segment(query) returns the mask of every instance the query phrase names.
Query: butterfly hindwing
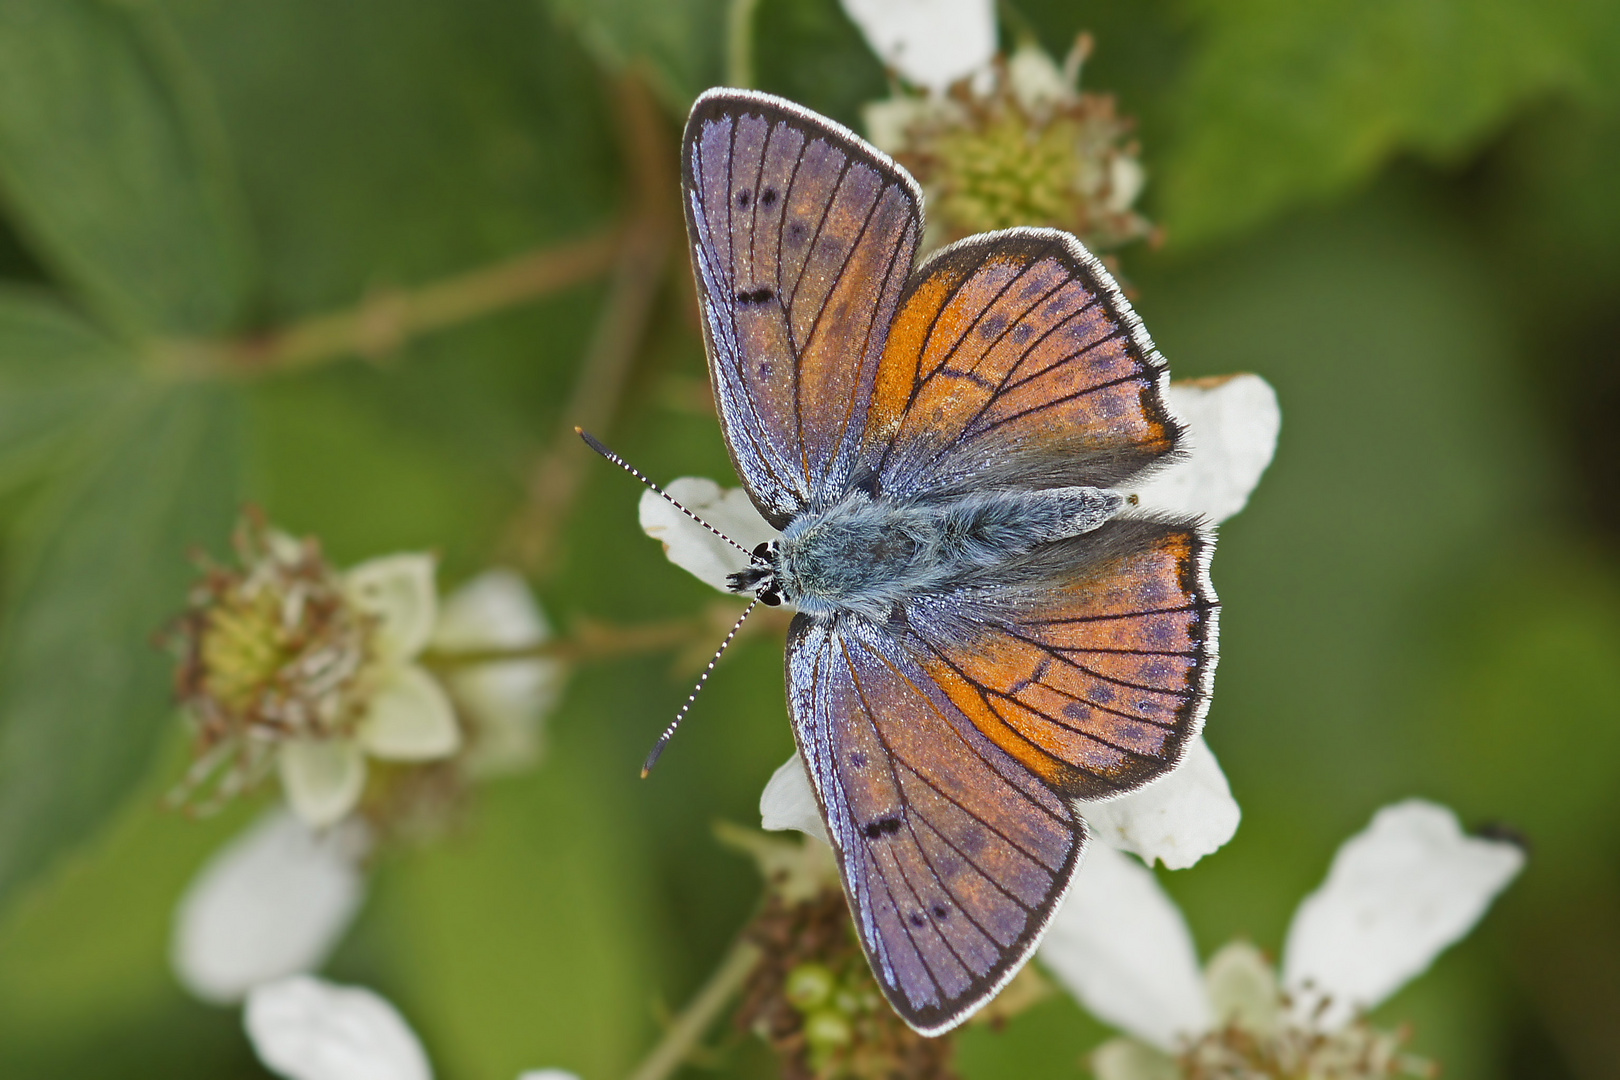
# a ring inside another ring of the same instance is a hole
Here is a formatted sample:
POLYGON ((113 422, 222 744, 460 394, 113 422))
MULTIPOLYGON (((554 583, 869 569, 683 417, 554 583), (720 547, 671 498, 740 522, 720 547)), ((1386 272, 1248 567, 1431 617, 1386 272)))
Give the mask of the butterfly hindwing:
POLYGON ((1102 799, 1139 787, 1173 768, 1201 726, 1208 705, 1217 656, 1218 603, 1206 573, 1214 535, 1194 524, 1122 519, 1042 551, 1021 582, 917 598, 909 608, 910 639, 926 648, 919 667, 991 741, 1067 797, 1102 799))
POLYGON ((933 255, 910 279, 887 340, 864 434, 863 466, 875 473, 880 490, 895 497, 966 486, 1115 486, 1173 451, 1181 430, 1164 402, 1165 366, 1126 300, 1100 263, 1070 235, 1049 229, 1015 229, 971 237, 933 255))
POLYGON ((901 1016, 925 1035, 948 1029, 992 997, 1028 957, 1067 888, 1086 844, 1085 827, 1069 804, 985 736, 927 677, 908 649, 883 629, 857 618, 822 623, 801 615, 794 620, 788 651, 789 691, 797 738, 839 859, 845 890, 863 947, 884 993, 901 1016))
POLYGON ((716 400, 733 461, 758 509, 778 528, 810 502, 831 496, 845 483, 857 452, 883 341, 911 266, 921 226, 920 194, 909 175, 841 126, 775 97, 724 89, 707 93, 694 105, 684 137, 683 164, 687 224, 716 400))

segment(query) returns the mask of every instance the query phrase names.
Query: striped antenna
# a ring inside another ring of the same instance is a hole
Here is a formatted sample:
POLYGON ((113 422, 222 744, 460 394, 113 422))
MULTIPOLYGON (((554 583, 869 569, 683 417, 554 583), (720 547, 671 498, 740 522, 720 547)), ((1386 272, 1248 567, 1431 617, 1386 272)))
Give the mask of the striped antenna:
POLYGON ((577 425, 574 429, 589 447, 612 463, 616 464, 694 521, 752 559, 752 552, 691 511, 642 473, 577 425))
POLYGON ((645 779, 660 757, 666 746, 701 692, 719 660, 738 634, 745 621, 761 601, 756 597, 749 604, 724 639, 709 662, 690 695, 673 720, 660 736, 646 758, 641 771, 641 777, 645 779))

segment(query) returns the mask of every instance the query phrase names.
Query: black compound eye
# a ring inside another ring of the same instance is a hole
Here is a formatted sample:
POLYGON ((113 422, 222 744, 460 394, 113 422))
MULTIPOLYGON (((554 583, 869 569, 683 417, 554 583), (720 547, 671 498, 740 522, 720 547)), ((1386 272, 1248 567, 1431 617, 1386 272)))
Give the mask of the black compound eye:
POLYGON ((772 589, 758 593, 758 599, 763 603, 771 607, 779 606, 781 602, 781 596, 776 590, 772 589))
POLYGON ((770 552, 771 546, 769 542, 762 542, 753 549, 752 554, 754 558, 761 559, 767 558, 770 552))

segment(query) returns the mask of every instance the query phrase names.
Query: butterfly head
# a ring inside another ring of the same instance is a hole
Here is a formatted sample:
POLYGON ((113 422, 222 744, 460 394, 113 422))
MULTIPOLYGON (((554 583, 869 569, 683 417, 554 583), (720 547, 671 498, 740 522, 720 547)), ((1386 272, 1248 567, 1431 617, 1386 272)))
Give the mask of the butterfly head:
POLYGON ((779 606, 783 600, 779 580, 778 549, 775 541, 759 543, 752 552, 750 566, 728 576, 728 584, 731 591, 740 593, 752 590, 760 601, 768 606, 779 606))

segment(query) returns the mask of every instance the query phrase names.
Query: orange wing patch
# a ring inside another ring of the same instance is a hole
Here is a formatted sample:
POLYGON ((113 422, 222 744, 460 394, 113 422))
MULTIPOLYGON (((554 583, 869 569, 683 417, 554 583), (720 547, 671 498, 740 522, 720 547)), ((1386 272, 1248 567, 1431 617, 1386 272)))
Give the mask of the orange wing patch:
MULTIPOLYGON (((928 263, 908 284, 879 365, 863 448, 890 490, 923 489, 940 473, 1005 454, 1060 447, 1064 453, 1129 459, 1132 471, 1173 449, 1178 431, 1161 398, 1162 364, 1126 304, 1083 249, 1062 234, 1018 230, 966 240, 928 263)), ((1097 483, 1116 483, 1121 477, 1099 477, 1097 483)))
POLYGON ((1190 527, 1130 522, 1117 524, 1146 531, 1150 538, 1131 551, 1085 567, 1069 582, 1055 585, 1028 615, 983 623, 973 635, 930 635, 919 629, 930 653, 920 660, 927 672, 987 737, 1056 789, 1074 798, 1097 798, 1136 787, 1171 769, 1203 719, 1215 660, 1217 604, 1202 569, 1211 538, 1190 527))

